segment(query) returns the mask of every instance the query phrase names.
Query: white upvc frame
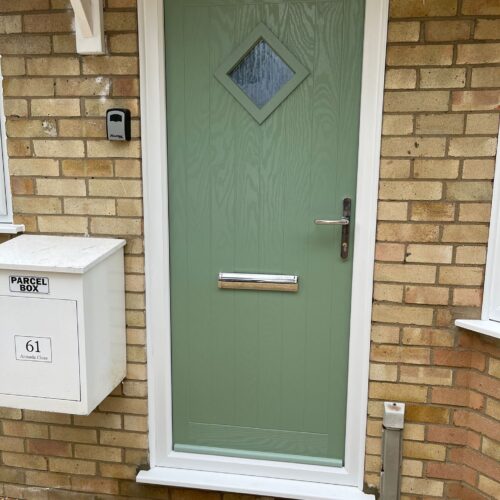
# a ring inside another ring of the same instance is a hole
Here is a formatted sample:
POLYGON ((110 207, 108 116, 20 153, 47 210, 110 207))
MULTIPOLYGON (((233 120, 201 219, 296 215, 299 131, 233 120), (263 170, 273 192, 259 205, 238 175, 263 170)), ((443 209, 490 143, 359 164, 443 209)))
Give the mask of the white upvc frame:
MULTIPOLYGON (((13 224, 13 215, 10 179, 8 165, 7 138, 6 131, 6 119, 4 109, 3 84, 3 76, 0 70, 0 234, 13 234, 24 231, 24 225, 20 224, 13 224)), ((1 63, 1 55, 0 60, 1 63)))
POLYGON ((457 326, 475 331, 491 337, 500 338, 500 286, 498 278, 500 275, 500 223, 499 219, 500 215, 500 129, 499 129, 493 191, 486 265, 481 320, 475 320, 457 319, 455 323, 457 326))
POLYGON ((137 478, 139 482, 220 489, 248 493, 265 494, 257 485, 275 479, 276 488, 266 488, 267 494, 300 498, 368 498, 362 494, 366 432, 374 258, 386 48, 389 0, 366 0, 365 28, 358 165, 358 175, 352 296, 352 307, 349 356, 346 437, 345 467, 339 468, 173 452, 172 433, 171 382, 168 197, 167 174, 167 138, 164 45, 163 0, 138 0, 141 87, 142 145, 146 273, 146 298, 149 422, 150 471, 141 471, 137 478), (301 480, 307 483, 308 497, 298 492, 301 480), (349 487, 347 496, 341 490, 323 489, 329 485, 337 485, 341 488, 349 487), (238 488, 234 485, 248 484, 238 488))

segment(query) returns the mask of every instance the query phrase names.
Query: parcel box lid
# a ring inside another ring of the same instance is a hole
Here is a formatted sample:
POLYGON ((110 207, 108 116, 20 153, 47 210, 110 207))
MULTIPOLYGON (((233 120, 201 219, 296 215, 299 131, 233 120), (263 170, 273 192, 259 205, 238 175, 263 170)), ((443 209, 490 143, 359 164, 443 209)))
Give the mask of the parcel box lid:
POLYGON ((0 245, 0 270, 17 270, 54 272, 83 274, 100 262, 124 246, 126 242, 122 239, 34 235, 22 235, 0 245))

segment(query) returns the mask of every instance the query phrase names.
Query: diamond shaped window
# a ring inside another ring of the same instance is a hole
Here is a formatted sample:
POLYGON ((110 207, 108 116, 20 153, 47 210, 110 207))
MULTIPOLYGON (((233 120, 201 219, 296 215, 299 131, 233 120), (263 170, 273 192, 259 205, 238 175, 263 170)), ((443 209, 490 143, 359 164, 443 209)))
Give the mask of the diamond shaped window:
POLYGON ((257 27, 226 60, 216 71, 215 76, 219 81, 254 118, 259 123, 263 123, 270 115, 296 88, 309 74, 307 70, 273 34, 262 22, 257 27))

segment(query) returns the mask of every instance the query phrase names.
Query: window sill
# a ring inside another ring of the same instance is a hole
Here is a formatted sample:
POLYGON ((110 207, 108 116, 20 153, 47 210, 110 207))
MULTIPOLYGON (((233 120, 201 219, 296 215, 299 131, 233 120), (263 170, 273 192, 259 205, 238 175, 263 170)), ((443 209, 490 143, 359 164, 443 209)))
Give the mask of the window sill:
POLYGON ((343 486, 295 480, 276 479, 272 478, 250 476, 228 473, 211 472, 169 468, 165 467, 154 467, 150 470, 139 472, 136 481, 142 483, 229 492, 265 496, 313 500, 373 500, 375 496, 364 493, 356 487, 343 486))
POLYGON ((485 335, 495 338, 500 339, 500 322, 493 321, 487 320, 472 320, 458 319, 454 322, 456 326, 476 332, 485 335))
POLYGON ((25 226, 22 224, 0 223, 0 234, 16 234, 21 233, 25 231, 25 226))

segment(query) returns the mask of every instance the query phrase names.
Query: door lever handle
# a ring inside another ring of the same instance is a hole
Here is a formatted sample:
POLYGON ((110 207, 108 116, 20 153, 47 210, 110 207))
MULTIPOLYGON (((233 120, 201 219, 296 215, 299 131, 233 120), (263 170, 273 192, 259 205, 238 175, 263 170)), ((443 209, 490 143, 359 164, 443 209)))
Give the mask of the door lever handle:
POLYGON ((315 218, 314 223, 318 225, 339 225, 346 226, 350 224, 350 220, 346 218, 342 218, 340 219, 333 220, 321 219, 316 219, 315 218))
POLYGON ((315 219, 314 223, 318 225, 338 225, 342 226, 341 245, 340 255, 342 259, 346 259, 349 255, 350 224, 351 214, 351 198, 344 198, 343 203, 343 217, 339 219, 315 219))

